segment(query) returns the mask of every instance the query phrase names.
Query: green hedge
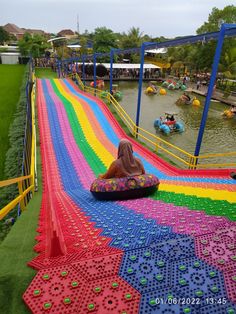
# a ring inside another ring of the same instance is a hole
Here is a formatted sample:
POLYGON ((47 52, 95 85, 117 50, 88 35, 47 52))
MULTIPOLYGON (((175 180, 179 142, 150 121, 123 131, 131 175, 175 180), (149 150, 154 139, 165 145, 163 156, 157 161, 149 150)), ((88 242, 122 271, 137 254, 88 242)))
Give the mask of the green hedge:
MULTIPOLYGON (((10 146, 6 154, 6 157, 4 171, 4 178, 11 178, 18 177, 22 175, 22 166, 23 158, 24 142, 24 138, 26 119, 27 110, 26 87, 27 83, 29 74, 29 67, 27 67, 25 72, 23 78, 22 84, 20 90, 20 97, 16 107, 16 111, 14 115, 14 119, 10 127, 9 132, 9 140, 10 146)), ((1 189, 0 209, 2 208, 12 200, 18 195, 18 189, 17 184, 15 184, 1 189)), ((11 225, 5 222, 10 218, 16 219, 17 215, 17 206, 0 222, 0 241, 2 241, 10 229, 11 225)))

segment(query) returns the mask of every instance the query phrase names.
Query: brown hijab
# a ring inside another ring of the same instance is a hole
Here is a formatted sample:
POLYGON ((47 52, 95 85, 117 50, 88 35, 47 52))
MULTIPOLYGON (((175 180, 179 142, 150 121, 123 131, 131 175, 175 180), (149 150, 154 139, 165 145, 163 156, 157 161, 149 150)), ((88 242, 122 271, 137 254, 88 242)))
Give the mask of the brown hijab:
POLYGON ((143 173, 143 167, 140 161, 133 156, 133 152, 132 145, 127 139, 121 139, 120 144, 119 142, 117 162, 119 165, 120 171, 126 176, 130 176, 139 175, 143 173))

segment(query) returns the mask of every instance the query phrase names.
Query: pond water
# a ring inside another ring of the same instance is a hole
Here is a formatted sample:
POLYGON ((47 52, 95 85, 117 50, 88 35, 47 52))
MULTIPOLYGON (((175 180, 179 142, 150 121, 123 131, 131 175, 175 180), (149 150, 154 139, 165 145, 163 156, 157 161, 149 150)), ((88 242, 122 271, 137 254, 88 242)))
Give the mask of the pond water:
MULTIPOLYGON (((181 91, 171 91, 167 90, 167 96, 155 95, 146 95, 144 92, 148 84, 144 82, 143 87, 140 116, 140 126, 151 133, 156 134, 160 137, 192 154, 194 153, 199 129, 204 105, 205 101, 205 97, 195 95, 201 102, 201 106, 199 107, 191 105, 176 105, 175 102, 182 93, 181 91), (185 127, 185 131, 182 133, 173 133, 168 136, 155 131, 153 126, 154 120, 163 115, 165 111, 170 111, 178 113, 177 120, 182 121, 185 127)), ((221 114, 224 110, 229 108, 228 105, 218 102, 211 102, 206 125, 202 142, 200 154, 231 152, 236 151, 236 119, 224 119, 221 114)), ((123 94, 123 99, 119 102, 135 122, 136 118, 137 103, 138 89, 138 82, 119 82, 119 89, 123 94)), ((235 162, 234 158, 231 157, 231 162, 235 162)), ((221 162, 224 160, 221 159, 216 162, 221 162)))

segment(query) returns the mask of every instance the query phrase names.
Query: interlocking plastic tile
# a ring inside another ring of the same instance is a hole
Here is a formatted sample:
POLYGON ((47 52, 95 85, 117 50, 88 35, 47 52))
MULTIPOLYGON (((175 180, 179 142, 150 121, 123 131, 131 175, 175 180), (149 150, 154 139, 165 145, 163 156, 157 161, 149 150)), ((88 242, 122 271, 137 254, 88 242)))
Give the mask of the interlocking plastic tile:
POLYGON ((34 258, 29 262, 26 264, 31 267, 37 270, 44 269, 50 267, 60 266, 63 265, 67 265, 71 263, 79 260, 86 255, 86 251, 82 250, 68 250, 66 255, 59 256, 55 257, 46 257, 44 252, 34 258))
POLYGON ((207 235, 199 236, 195 238, 195 242, 196 254, 198 257, 202 259, 221 270, 226 270, 231 268, 236 267, 236 243, 231 236, 231 232, 229 232, 227 237, 227 232, 221 229, 221 231, 207 235))
POLYGON ((62 314, 76 313, 80 307, 82 297, 77 297, 83 295, 85 290, 85 286, 86 282, 81 276, 73 267, 69 265, 64 265, 66 266, 45 269, 38 272, 22 297, 27 305, 34 314, 47 312, 54 313, 64 313, 62 314))
POLYGON ((155 245, 156 249, 157 250, 159 255, 165 260, 173 261, 177 261, 181 259, 189 258, 190 257, 195 256, 194 241, 191 237, 186 237, 186 236, 179 239, 175 239, 167 241, 164 241, 155 245))
POLYGON ((236 314, 236 305, 232 303, 231 303, 223 298, 215 298, 213 299, 209 299, 206 301, 210 304, 209 305, 203 307, 199 309, 199 314, 236 314), (224 304, 225 302, 226 300, 226 304, 224 304), (213 304, 210 303, 215 303, 213 304))
POLYGON ((170 264, 159 255, 155 247, 145 247, 145 248, 127 251, 124 256, 121 265, 119 274, 128 282, 139 291, 142 293, 149 291, 156 290, 162 288, 171 287, 171 277, 170 264))
POLYGON ((234 268, 232 269, 224 272, 225 285, 226 287, 227 293, 229 297, 229 298, 232 302, 236 303, 236 268, 234 268))
POLYGON ((72 264, 73 267, 88 281, 90 281, 118 274, 119 269, 121 260, 123 253, 118 253, 120 254, 106 255, 108 256, 97 257, 92 259, 88 259, 83 261, 72 264))
POLYGON ((113 276, 97 280, 93 282, 89 282, 86 286, 80 307, 80 313, 112 314, 123 313, 135 314, 138 313, 139 306, 140 300, 140 295, 135 289, 130 286, 123 280, 117 276, 113 276))
POLYGON ((201 305, 206 305, 206 298, 227 298, 224 284, 223 275, 215 268, 211 266, 196 258, 193 257, 188 259, 178 261, 172 264, 172 284, 175 288, 179 295, 184 297, 197 298, 201 298, 201 305))

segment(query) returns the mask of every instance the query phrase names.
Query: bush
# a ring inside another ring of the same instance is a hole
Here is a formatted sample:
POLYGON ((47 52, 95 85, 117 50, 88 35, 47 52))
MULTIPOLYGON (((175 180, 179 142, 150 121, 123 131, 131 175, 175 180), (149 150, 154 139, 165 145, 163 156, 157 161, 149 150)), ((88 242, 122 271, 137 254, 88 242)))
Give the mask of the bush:
MULTIPOLYGON (((26 122, 27 104, 26 91, 25 91, 28 78, 29 74, 29 68, 27 67, 23 78, 22 85, 20 91, 20 98, 17 104, 16 111, 14 115, 14 119, 10 127, 9 132, 9 137, 10 147, 6 154, 6 157, 4 171, 4 178, 11 178, 18 177, 22 175, 22 164, 23 160, 24 140, 25 126, 26 122)), ((0 209, 6 205, 18 195, 18 188, 17 183, 6 187, 2 188, 1 189, 0 209)), ((17 215, 17 206, 0 222, 0 241, 4 239, 4 238, 11 228, 11 224, 6 223, 13 217, 16 221, 17 215)))

